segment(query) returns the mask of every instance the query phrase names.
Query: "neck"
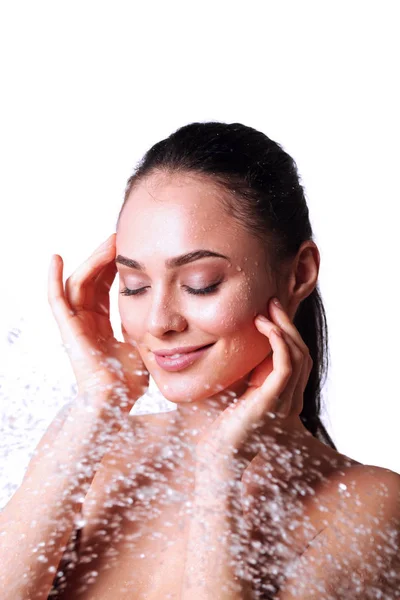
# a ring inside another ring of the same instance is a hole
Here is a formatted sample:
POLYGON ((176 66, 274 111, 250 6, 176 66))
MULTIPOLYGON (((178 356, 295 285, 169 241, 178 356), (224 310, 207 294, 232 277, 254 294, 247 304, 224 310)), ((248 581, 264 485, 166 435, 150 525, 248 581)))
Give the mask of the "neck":
MULTIPOLYGON (((174 421, 179 431, 185 432, 190 431, 191 438, 194 444, 222 412, 231 404, 240 401, 240 397, 246 390, 248 386, 247 378, 243 378, 230 387, 207 398, 198 402, 184 403, 177 405, 177 409, 174 417, 174 421)), ((277 416, 273 419, 269 418, 265 425, 262 432, 273 434, 278 443, 287 439, 287 435, 293 435, 301 438, 311 436, 311 433, 306 429, 298 415, 294 415, 289 418, 283 419, 277 416)))

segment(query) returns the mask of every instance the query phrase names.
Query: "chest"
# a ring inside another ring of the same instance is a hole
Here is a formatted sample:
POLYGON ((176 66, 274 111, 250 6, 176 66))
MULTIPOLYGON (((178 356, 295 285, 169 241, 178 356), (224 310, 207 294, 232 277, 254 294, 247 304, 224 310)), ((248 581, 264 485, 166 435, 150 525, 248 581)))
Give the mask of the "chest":
MULTIPOLYGON (((106 600, 113 598, 136 600, 179 600, 185 561, 193 483, 190 465, 170 465, 156 453, 147 454, 136 447, 131 459, 105 461, 97 473, 85 500, 82 511, 83 527, 78 561, 66 575, 67 585, 58 598, 72 598, 106 600)), ((246 568, 258 589, 276 589, 286 566, 296 560, 334 512, 336 499, 315 481, 308 486, 310 493, 301 495, 300 478, 284 482, 267 475, 263 463, 255 461, 244 477, 241 489, 241 500, 243 508, 243 531, 248 539, 248 547, 246 568), (318 510, 318 502, 325 506, 325 511, 318 510)))
POLYGON ((81 530, 78 560, 66 574, 66 586, 56 598, 68 599, 72 598, 104 600, 119 598, 151 600, 162 598, 179 599, 181 586, 180 579, 184 566, 187 524, 186 504, 190 497, 190 471, 175 462, 170 464, 156 445, 150 443, 145 447, 137 443, 128 451, 124 449, 123 455, 116 449, 104 458, 83 503, 80 522, 81 530))

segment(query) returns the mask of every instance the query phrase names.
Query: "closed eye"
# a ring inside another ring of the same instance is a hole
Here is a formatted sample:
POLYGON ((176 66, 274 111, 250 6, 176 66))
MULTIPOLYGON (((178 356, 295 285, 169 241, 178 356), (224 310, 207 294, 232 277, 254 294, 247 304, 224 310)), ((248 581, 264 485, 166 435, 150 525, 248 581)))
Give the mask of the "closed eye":
MULTIPOLYGON (((187 292, 193 295, 205 295, 213 293, 217 288, 220 285, 221 281, 216 283, 209 286, 205 288, 195 289, 185 285, 183 287, 187 292)), ((120 293, 127 296, 136 295, 142 294, 146 287, 144 287, 134 290, 125 287, 120 293)))
POLYGON ((216 283, 209 286, 205 288, 195 289, 188 286, 183 286, 188 292, 188 293, 196 295, 206 295, 214 292, 220 284, 222 282, 220 281, 216 283))

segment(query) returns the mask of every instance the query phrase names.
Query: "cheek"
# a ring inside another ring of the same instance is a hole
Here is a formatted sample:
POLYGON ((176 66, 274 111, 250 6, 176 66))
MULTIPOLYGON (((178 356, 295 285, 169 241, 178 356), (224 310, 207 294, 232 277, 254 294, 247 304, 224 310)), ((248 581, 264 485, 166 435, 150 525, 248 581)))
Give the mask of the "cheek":
POLYGON ((258 331, 254 323, 254 319, 257 314, 266 311, 268 300, 268 289, 256 289, 248 281, 244 280, 235 293, 230 295, 226 298, 220 298, 218 302, 206 308, 202 316, 202 324, 204 329, 208 327, 210 332, 212 326, 215 339, 219 338, 223 344, 223 355, 225 368, 236 373, 240 377, 246 374, 264 359, 272 349, 267 337, 258 331))
POLYGON ((145 333, 145 324, 144 320, 137 311, 133 310, 132 304, 131 304, 123 299, 119 302, 119 312, 121 323, 121 327, 125 341, 132 339, 139 342, 142 340, 145 333))
POLYGON ((255 316, 261 311, 265 310, 265 306, 267 302, 265 293, 257 293, 245 279, 239 286, 235 285, 234 291, 228 290, 209 300, 205 300, 202 306, 197 305, 192 311, 191 322, 199 328, 212 334, 216 337, 225 337, 236 336, 240 331, 256 328, 253 322, 255 316))

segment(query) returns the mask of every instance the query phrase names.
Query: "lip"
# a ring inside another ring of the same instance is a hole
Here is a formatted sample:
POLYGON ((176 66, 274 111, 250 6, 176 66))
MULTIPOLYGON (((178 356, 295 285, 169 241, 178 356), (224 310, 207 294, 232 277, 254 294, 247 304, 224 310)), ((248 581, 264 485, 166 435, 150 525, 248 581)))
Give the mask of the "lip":
POLYGON ((199 349, 203 348, 205 345, 201 345, 203 346, 193 346, 179 347, 171 349, 167 349, 163 350, 153 351, 154 354, 158 356, 171 356, 175 354, 183 354, 190 353, 199 349))
POLYGON ((194 351, 188 351, 191 347, 180 348, 181 352, 178 352, 179 348, 169 351, 168 355, 161 354, 161 351, 154 352, 156 363, 162 368, 167 371, 172 372, 181 370, 191 365, 215 344, 210 344, 202 347, 194 347, 194 351), (173 355, 180 353, 181 356, 172 358, 173 355), (185 353, 181 351, 185 349, 185 353))

